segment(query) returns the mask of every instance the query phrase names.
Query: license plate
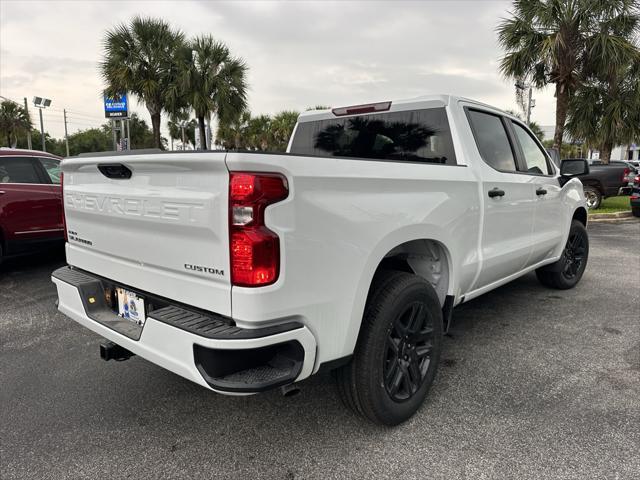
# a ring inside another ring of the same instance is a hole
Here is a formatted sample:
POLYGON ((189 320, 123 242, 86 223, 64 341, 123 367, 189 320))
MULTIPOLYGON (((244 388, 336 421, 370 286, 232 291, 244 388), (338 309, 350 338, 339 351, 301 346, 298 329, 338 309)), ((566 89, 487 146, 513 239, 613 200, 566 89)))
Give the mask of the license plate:
POLYGON ((118 312, 121 317, 129 320, 141 326, 144 324, 146 318, 145 314, 144 299, 133 292, 121 288, 117 288, 118 306, 118 312))

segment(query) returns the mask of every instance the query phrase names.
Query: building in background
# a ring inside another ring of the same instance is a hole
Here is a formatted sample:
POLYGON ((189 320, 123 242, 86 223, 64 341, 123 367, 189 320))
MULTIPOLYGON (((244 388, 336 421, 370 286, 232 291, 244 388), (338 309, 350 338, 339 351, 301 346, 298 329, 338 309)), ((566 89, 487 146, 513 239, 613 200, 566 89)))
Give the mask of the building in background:
MULTIPOLYGON (((640 138, 639 138, 627 145, 620 145, 613 148, 611 155, 611 160, 623 160, 640 161, 640 138)), ((544 134, 544 139, 553 139, 555 128, 552 124, 551 126, 540 126, 540 127, 544 134)), ((591 159, 599 159, 599 151, 596 149, 585 149, 584 158, 591 159)), ((565 132, 565 142, 569 143, 573 142, 570 138, 566 138, 567 134, 565 132)))

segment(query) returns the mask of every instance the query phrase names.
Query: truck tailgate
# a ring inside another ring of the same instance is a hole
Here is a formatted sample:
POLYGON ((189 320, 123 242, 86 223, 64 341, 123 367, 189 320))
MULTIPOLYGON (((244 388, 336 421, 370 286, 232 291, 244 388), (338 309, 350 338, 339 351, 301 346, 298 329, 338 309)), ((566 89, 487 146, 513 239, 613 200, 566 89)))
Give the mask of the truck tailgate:
POLYGON ((231 289, 229 277, 228 214, 228 173, 223 152, 205 152, 196 154, 166 153, 66 159, 63 163, 64 181, 63 193, 68 239, 66 253, 69 264, 139 290, 148 292, 224 315, 231 315, 231 289), (125 176, 131 171, 130 178, 117 178, 123 171, 125 176))

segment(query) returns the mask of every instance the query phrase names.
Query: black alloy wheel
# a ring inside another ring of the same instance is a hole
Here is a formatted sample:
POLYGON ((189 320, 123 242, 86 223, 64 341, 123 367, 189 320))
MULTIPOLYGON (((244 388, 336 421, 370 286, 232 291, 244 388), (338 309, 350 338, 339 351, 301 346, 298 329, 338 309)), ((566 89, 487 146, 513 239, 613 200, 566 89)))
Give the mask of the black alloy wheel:
POLYGON ((588 242, 586 232, 582 230, 573 230, 570 234, 563 253, 565 264, 562 274, 568 280, 573 280, 581 269, 582 265, 585 260, 588 246, 588 242))
POLYGON ((433 348, 433 341, 434 330, 432 321, 428 316, 423 304, 418 302, 410 305, 396 318, 389 331, 383 370, 385 388, 391 399, 397 402, 405 401, 412 397, 422 386, 431 361, 431 355, 433 348))

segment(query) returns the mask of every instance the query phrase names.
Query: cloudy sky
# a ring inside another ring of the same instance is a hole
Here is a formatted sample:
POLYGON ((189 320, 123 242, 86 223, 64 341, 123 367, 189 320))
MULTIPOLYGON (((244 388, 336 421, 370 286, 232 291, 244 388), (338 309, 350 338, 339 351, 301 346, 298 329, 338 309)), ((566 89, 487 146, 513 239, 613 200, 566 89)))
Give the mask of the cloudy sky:
MULTIPOLYGON (((284 109, 302 109, 318 104, 337 106, 410 97, 431 93, 449 93, 477 99, 499 107, 516 109, 513 82, 502 79, 496 69, 501 52, 496 42, 495 27, 508 13, 510 1, 278 1, 115 1, 81 0, 54 1, 0 0, 0 95, 18 101, 38 95, 53 99, 52 107, 45 111, 45 129, 55 136, 63 136, 62 108, 69 110, 70 132, 104 123, 101 93, 103 86, 97 65, 102 55, 102 41, 105 30, 138 14, 164 18, 189 35, 208 33, 227 43, 233 53, 244 58, 249 66, 250 108, 253 113, 272 113, 284 109)), ((537 104, 531 118, 543 125, 553 125, 555 103, 551 89, 534 93, 537 104)), ((134 110, 149 119, 145 107, 134 103, 134 110)))

